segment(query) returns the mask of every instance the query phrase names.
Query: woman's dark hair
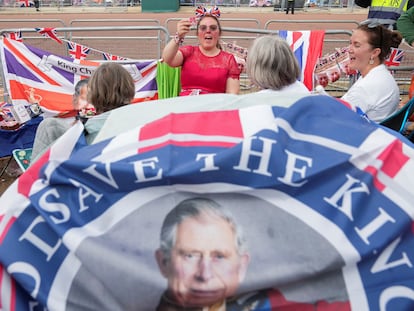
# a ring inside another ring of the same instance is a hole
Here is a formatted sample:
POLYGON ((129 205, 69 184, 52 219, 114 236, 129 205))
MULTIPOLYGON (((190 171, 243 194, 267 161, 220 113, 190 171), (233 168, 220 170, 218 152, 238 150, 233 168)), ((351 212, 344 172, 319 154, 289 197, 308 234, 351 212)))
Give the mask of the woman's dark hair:
POLYGON ((365 32, 368 34, 368 43, 375 48, 379 48, 381 51, 379 55, 379 60, 382 62, 388 57, 391 52, 391 48, 398 48, 402 40, 402 35, 397 31, 393 31, 386 28, 382 25, 378 24, 363 23, 356 28, 365 32))

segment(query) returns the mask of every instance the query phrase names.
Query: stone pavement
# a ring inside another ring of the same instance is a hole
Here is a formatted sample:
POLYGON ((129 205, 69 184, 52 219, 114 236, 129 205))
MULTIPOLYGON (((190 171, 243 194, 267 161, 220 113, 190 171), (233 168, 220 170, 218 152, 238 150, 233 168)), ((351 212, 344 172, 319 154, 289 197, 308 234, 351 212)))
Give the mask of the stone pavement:
MULTIPOLYGON (((156 13, 160 14, 168 12, 156 12, 142 11, 141 6, 110 6, 112 5, 105 6, 95 5, 93 6, 51 6, 41 7, 39 13, 33 8, 25 8, 0 6, 0 15, 15 14, 34 14, 34 15, 54 13, 66 13, 70 14, 79 13, 109 13, 114 12, 137 13, 156 13)), ((327 8, 329 7, 306 7, 303 9, 296 9, 295 12, 300 12, 310 14, 359 14, 366 15, 368 10, 357 6, 353 7, 345 7, 341 8, 337 7, 327 8)), ((240 7, 226 6, 221 6, 220 10, 222 14, 235 13, 273 13, 274 11, 273 7, 252 7, 244 6, 240 7)), ((192 6, 181 6, 177 12, 171 12, 174 14, 194 12, 195 8, 192 6)))

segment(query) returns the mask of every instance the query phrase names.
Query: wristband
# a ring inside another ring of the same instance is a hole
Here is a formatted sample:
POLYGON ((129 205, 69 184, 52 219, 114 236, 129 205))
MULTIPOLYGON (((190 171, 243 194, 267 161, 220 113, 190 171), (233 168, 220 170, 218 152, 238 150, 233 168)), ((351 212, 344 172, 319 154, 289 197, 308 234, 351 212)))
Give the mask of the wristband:
POLYGON ((182 45, 184 41, 184 37, 180 37, 178 34, 178 33, 177 31, 174 37, 174 42, 178 45, 182 45))

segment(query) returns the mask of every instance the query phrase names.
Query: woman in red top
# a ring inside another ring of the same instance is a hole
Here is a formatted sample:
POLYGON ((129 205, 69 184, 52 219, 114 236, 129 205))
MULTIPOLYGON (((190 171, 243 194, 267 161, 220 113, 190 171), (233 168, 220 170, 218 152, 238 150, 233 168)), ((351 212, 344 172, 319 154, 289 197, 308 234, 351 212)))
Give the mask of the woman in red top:
POLYGON ((219 10, 215 8, 209 11, 202 7, 199 7, 196 12, 199 17, 197 24, 197 34, 199 42, 199 46, 181 46, 184 40, 185 36, 190 30, 192 23, 192 19, 183 19, 177 23, 177 32, 175 38, 168 43, 164 49, 162 57, 167 64, 172 67, 182 66, 181 73, 181 89, 180 96, 205 94, 210 93, 227 93, 238 94, 240 87, 239 76, 240 78, 240 70, 236 61, 233 55, 222 50, 219 43, 222 30, 218 18, 220 14, 219 10))

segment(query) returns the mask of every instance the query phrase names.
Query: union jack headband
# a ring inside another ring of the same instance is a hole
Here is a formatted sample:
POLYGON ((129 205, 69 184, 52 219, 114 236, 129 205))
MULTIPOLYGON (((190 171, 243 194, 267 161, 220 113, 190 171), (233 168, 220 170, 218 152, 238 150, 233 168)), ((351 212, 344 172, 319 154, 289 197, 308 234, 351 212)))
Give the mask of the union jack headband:
POLYGON ((205 16, 213 16, 217 18, 221 17, 220 16, 220 11, 218 7, 216 6, 213 7, 209 9, 207 9, 203 6, 198 6, 198 7, 195 12, 196 18, 200 19, 201 18, 205 16))

